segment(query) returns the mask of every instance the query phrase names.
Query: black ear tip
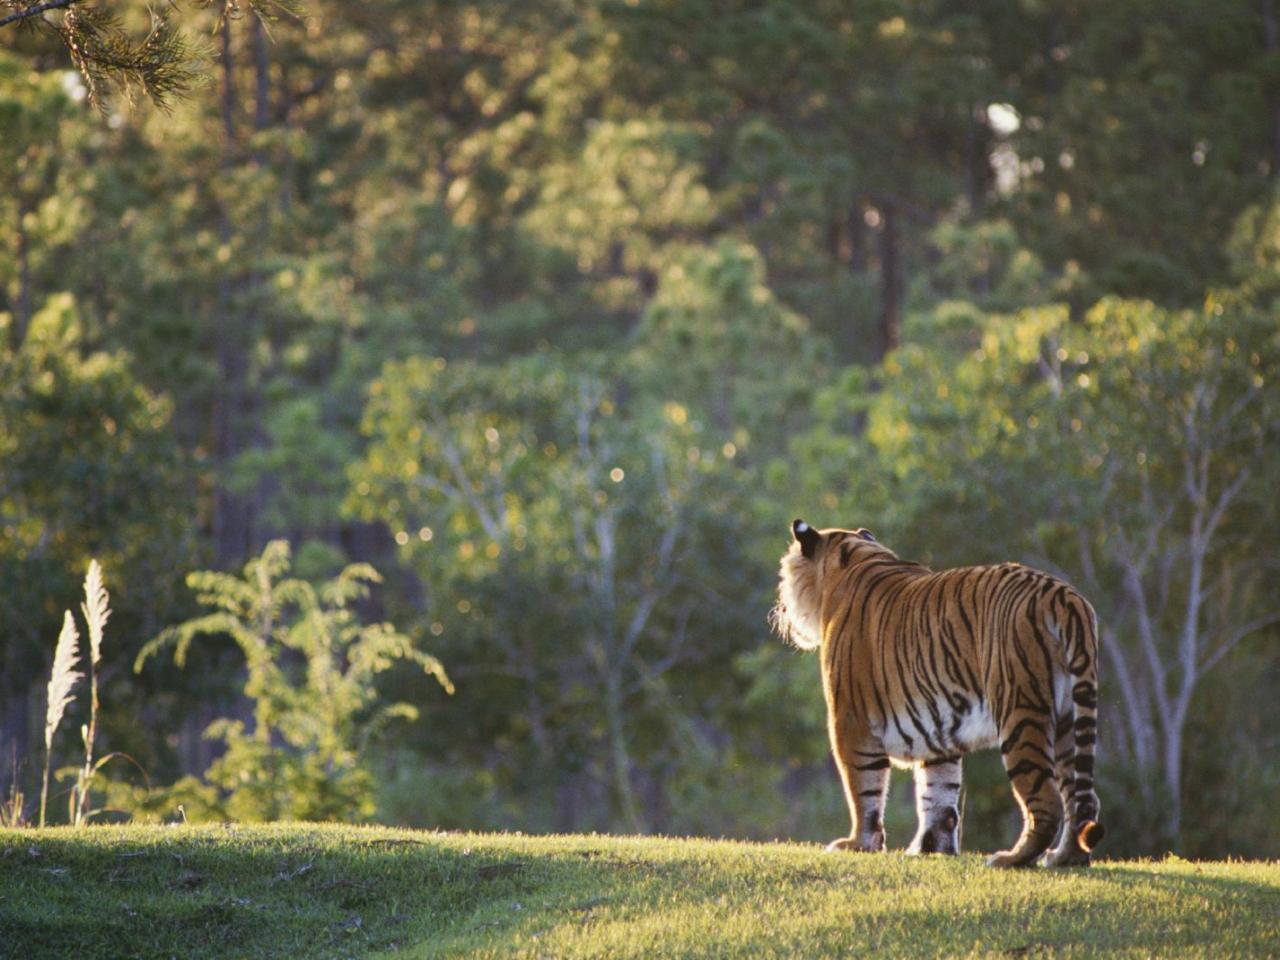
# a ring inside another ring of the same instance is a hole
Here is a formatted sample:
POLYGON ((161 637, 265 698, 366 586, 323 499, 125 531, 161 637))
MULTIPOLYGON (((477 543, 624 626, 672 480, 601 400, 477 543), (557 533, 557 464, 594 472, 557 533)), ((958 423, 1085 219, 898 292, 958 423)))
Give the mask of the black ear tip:
POLYGON ((800 544, 802 556, 812 559, 817 545, 821 538, 819 533, 801 519, 796 519, 793 523, 792 527, 794 538, 800 544))

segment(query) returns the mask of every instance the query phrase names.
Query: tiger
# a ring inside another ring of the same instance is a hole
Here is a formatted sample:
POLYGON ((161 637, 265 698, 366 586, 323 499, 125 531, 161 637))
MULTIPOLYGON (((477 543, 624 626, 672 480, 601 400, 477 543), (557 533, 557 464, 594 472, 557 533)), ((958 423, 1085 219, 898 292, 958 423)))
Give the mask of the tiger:
POLYGON ((805 650, 819 650, 830 742, 851 817, 851 834, 830 843, 828 850, 884 851, 886 840, 883 816, 890 766, 914 769, 918 827, 906 853, 959 853, 961 755, 997 744, 1024 821, 1013 848, 988 857, 989 866, 1086 866, 1104 834, 1094 779, 1098 695, 1097 617, 1091 604, 1070 585, 1047 573, 1016 563, 935 570, 902 559, 865 529, 815 529, 799 518, 792 523, 792 541, 781 560, 777 603, 769 617, 780 637, 805 650))

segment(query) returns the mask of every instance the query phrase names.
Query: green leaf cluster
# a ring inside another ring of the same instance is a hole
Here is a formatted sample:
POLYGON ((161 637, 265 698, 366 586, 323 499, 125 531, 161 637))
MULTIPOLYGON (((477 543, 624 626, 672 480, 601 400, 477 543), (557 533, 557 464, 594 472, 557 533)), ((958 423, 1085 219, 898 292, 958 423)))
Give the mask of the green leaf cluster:
POLYGON ((369 595, 369 585, 382 579, 368 564, 352 564, 320 586, 288 576, 291 554, 285 541, 272 541, 260 557, 246 565, 242 578, 213 571, 196 572, 186 579, 200 604, 213 611, 164 630, 138 652, 135 672, 154 654, 172 645, 176 665, 185 667, 191 644, 202 637, 228 636, 242 653, 247 669, 243 695, 253 704, 252 725, 238 718, 222 718, 209 725, 204 736, 221 741, 226 749, 205 774, 206 783, 218 792, 194 790, 194 783, 179 783, 176 794, 151 798, 149 806, 164 805, 193 792, 223 816, 246 821, 366 819, 373 815, 372 782, 363 753, 371 738, 393 718, 416 720, 419 711, 411 703, 380 703, 373 679, 403 661, 417 666, 451 693, 452 685, 440 661, 418 649, 413 640, 387 623, 363 623, 352 606, 369 595))

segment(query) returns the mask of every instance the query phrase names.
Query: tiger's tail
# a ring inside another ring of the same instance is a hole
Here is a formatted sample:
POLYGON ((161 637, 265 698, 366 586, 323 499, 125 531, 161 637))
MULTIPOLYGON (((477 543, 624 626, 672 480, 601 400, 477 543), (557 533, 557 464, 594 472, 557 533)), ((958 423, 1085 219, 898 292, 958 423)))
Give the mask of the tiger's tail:
POLYGON ((1096 848, 1105 835, 1105 829, 1099 821, 1100 803, 1095 789, 1094 766, 1098 727, 1097 718, 1098 696, 1098 629, 1096 613, 1088 602, 1073 591, 1067 606, 1062 638, 1071 686, 1069 711, 1064 710, 1059 720, 1058 751, 1060 755, 1060 780, 1067 804, 1068 828, 1071 836, 1086 856, 1096 848), (1071 725, 1069 734, 1063 727, 1069 718, 1071 725))

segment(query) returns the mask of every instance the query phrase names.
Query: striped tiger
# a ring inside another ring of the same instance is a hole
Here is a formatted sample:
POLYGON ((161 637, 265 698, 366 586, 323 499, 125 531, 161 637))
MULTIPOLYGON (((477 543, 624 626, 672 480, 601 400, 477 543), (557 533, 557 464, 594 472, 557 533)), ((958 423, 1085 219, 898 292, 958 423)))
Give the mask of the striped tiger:
POLYGON ((791 525, 794 541, 781 561, 778 601, 769 618, 780 635, 802 649, 819 649, 831 744, 853 822, 849 837, 835 840, 827 849, 877 851, 885 849, 883 814, 890 765, 914 768, 918 828, 907 853, 957 853, 962 754, 997 744, 1023 818, 1022 832, 1012 849, 991 856, 987 863, 999 867, 1027 867, 1041 859, 1053 866, 1086 865, 1103 835, 1093 777, 1097 722, 1097 627, 1094 609, 1074 588, 1048 574, 1014 563, 936 571, 902 560, 865 530, 815 529, 798 519, 791 525))

